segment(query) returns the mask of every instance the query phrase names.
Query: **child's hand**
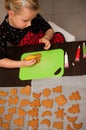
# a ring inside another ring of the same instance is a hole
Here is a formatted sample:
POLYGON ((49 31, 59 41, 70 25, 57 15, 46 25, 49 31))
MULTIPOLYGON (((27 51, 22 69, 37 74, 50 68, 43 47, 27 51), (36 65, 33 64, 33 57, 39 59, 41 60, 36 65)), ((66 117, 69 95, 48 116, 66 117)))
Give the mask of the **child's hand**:
POLYGON ((28 61, 22 60, 21 63, 21 67, 30 66, 34 65, 36 63, 36 59, 31 59, 33 60, 26 60, 28 61))
POLYGON ((40 43, 44 43, 45 44, 44 49, 47 50, 51 47, 50 41, 46 38, 44 37, 40 39, 39 40, 40 43))

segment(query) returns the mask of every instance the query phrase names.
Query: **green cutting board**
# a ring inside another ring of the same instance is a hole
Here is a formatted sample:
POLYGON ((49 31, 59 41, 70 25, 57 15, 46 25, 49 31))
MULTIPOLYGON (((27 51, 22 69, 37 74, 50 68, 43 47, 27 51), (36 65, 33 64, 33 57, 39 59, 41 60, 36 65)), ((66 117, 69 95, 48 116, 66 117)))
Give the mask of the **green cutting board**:
POLYGON ((19 76, 20 80, 27 80, 38 79, 42 78, 57 77, 61 77, 64 73, 64 51, 61 49, 55 49, 53 50, 41 51, 31 52, 25 53, 21 56, 21 60, 27 56, 29 55, 33 55, 39 53, 41 53, 41 58, 40 62, 32 66, 24 67, 20 68, 19 72, 19 76))

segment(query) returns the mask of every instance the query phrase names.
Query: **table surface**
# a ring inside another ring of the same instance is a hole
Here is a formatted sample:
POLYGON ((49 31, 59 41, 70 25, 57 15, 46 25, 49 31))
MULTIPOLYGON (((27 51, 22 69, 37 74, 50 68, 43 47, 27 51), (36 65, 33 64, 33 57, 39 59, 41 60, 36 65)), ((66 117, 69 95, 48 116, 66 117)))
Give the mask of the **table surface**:
MULTIPOLYGON (((68 53, 69 67, 70 68, 65 68, 64 71, 64 75, 62 76, 74 76, 85 75, 86 73, 86 58, 83 58, 83 53, 82 48, 83 42, 86 42, 84 41, 77 41, 73 42, 59 43, 57 43, 52 45, 50 49, 55 49, 59 48, 64 50, 64 54, 66 52, 68 53), (80 45, 81 50, 80 55, 80 61, 76 62, 75 63, 75 59, 76 51, 79 45, 80 45)), ((0 68, 0 87, 12 87, 19 86, 17 87, 23 86, 28 84, 31 85, 31 80, 29 80, 21 81, 19 78, 19 69, 12 69, 0 68)), ((23 47, 23 50, 22 47, 8 47, 8 53, 11 59, 18 60, 20 60, 20 58, 22 54, 27 52, 42 51, 43 49, 43 45, 31 45, 27 47, 23 47)))

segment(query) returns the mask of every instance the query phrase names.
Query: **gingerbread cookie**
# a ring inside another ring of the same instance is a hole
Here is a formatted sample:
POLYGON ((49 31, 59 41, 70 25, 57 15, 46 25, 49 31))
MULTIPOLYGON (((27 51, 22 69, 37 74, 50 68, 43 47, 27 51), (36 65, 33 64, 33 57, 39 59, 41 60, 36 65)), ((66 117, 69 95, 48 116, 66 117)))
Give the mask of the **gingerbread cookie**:
POLYGON ((20 107, 26 106, 29 105, 30 101, 27 99, 22 99, 20 103, 20 107))
POLYGON ((62 86, 58 86, 54 88, 51 90, 55 93, 61 93, 62 91, 62 86))
POLYGON ((10 128, 9 129, 10 125, 10 122, 2 122, 2 126, 1 124, 2 128, 9 130, 10 128))
POLYGON ((67 115, 67 120, 70 122, 75 122, 77 120, 77 116, 72 117, 68 116, 67 115))
POLYGON ((49 97, 48 96, 51 94, 51 90, 47 88, 46 87, 43 91, 43 96, 49 97))
POLYGON ((71 128, 70 124, 67 124, 67 130, 75 130, 71 128))
POLYGON ((42 117, 47 116, 52 116, 52 113, 48 110, 47 110, 42 113, 42 117))
POLYGON ((32 110, 29 110, 28 113, 29 116, 36 117, 38 116, 38 113, 39 109, 37 108, 32 108, 32 110))
POLYGON ((53 99, 47 99, 42 101, 42 105, 47 108, 52 108, 53 106, 53 99))
POLYGON ((63 128, 63 121, 57 121, 59 122, 54 122, 53 124, 53 128, 59 129, 62 130, 63 128))
POLYGON ((19 116, 23 116, 24 117, 25 116, 27 112, 20 107, 18 109, 18 114, 19 116))
POLYGON ((32 100, 34 101, 30 102, 30 106, 33 107, 40 107, 41 106, 40 101, 40 99, 36 99, 38 100, 32 100))
POLYGON ((28 121, 28 126, 30 126, 34 129, 35 127, 37 130, 38 126, 39 119, 37 118, 38 119, 33 119, 28 121))
POLYGON ((70 100, 80 100, 81 99, 80 95, 78 91, 74 92, 72 92, 72 93, 69 97, 70 100))
POLYGON ((13 96, 17 95, 17 88, 13 88, 12 90, 11 88, 10 95, 13 96))
POLYGON ((12 120, 12 114, 5 114, 4 117, 5 120, 10 121, 12 120))
POLYGON ((2 117, 0 117, 0 127, 2 124, 2 117))
POLYGON ((15 107, 11 107, 13 108, 8 108, 8 113, 14 115, 12 114, 16 114, 17 108, 15 107))
POLYGON ((6 97, 8 94, 9 93, 2 90, 0 90, 0 96, 6 97))
POLYGON ((5 109, 4 110, 4 106, 0 106, 0 114, 3 114, 5 109))
POLYGON ((58 106, 62 106, 66 104, 67 102, 67 100, 64 95, 61 95, 57 97, 56 96, 55 100, 58 105, 58 106))
POLYGON ((8 104, 9 106, 15 104, 13 105, 17 105, 19 100, 19 97, 17 96, 13 97, 9 96, 8 100, 8 104))
POLYGON ((14 120, 14 124, 17 126, 22 127, 24 126, 24 118, 18 117, 18 118, 14 120))
POLYGON ((5 99, 0 98, 0 104, 4 104, 8 101, 5 99))
POLYGON ((83 123, 82 122, 78 123, 73 122, 73 127, 76 129, 81 129, 83 125, 83 123))
POLYGON ((41 94, 41 92, 37 93, 33 92, 33 97, 36 98, 40 98, 41 94))
POLYGON ((78 113, 80 112, 79 105, 80 104, 73 104, 72 107, 68 108, 68 112, 71 113, 75 113, 73 114, 78 113))
POLYGON ((56 118, 60 118, 63 119, 66 114, 64 111, 64 109, 62 109, 58 108, 58 111, 55 112, 56 116, 56 118))
POLYGON ((29 96, 31 93, 31 86, 28 85, 24 87, 20 90, 21 94, 23 94, 29 96))
POLYGON ((41 122, 41 124, 44 124, 48 126, 49 127, 51 123, 49 119, 43 119, 41 122))

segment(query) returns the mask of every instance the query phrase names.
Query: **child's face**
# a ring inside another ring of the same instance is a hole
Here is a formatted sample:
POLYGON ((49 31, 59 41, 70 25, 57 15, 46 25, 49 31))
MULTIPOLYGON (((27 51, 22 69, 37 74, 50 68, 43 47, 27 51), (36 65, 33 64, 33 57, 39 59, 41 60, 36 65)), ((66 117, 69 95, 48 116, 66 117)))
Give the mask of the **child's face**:
POLYGON ((21 11, 17 13, 13 12, 12 10, 8 11, 9 16, 8 20, 9 18, 9 24, 14 27, 16 28, 23 29, 31 25, 31 22, 33 18, 35 18, 38 12, 38 11, 31 10, 24 7, 22 7, 21 11))

